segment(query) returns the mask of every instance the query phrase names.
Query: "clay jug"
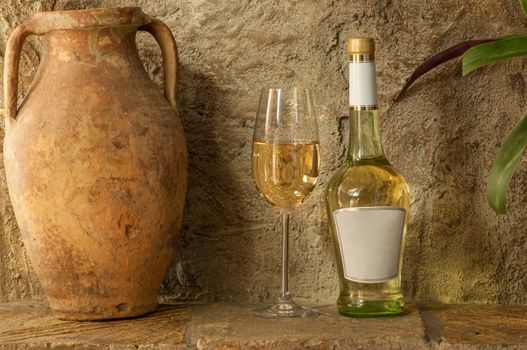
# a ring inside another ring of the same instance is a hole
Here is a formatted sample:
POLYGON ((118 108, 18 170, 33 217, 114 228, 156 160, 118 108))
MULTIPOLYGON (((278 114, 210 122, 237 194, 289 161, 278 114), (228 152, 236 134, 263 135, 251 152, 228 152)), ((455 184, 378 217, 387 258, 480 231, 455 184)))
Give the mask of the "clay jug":
POLYGON ((16 28, 7 42, 4 73, 6 114, 5 123, 4 158, 8 188, 16 217, 28 254, 55 316, 61 319, 88 320, 131 317, 149 312, 157 307, 157 296, 176 242, 182 219, 187 176, 187 155, 185 138, 177 110, 176 94, 177 72, 177 51, 174 39, 168 27, 161 22, 144 14, 139 7, 39 13, 16 28), (24 39, 31 34, 41 36, 42 48, 40 63, 27 96, 17 111, 17 80, 21 49, 24 39), (137 53, 135 37, 138 30, 151 33, 161 48, 164 63, 165 97, 158 91, 147 75, 137 53))

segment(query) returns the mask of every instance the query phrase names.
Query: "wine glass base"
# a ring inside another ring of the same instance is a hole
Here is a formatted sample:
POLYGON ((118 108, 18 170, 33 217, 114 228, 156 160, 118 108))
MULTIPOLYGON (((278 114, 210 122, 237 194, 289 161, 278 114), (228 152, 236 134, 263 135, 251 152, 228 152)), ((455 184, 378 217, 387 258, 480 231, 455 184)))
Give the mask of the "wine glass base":
POLYGON ((317 317, 320 313, 316 310, 303 307, 294 302, 290 296, 285 297, 280 297, 275 305, 260 309, 254 309, 252 313, 254 316, 268 318, 295 317, 301 317, 305 318, 310 317, 317 317))

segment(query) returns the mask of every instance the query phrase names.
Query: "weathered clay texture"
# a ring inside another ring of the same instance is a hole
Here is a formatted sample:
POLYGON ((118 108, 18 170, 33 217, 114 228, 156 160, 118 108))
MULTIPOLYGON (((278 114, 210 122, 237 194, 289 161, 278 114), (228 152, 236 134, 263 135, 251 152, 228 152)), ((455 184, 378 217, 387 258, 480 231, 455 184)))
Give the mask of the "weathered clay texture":
MULTIPOLYGON (((390 102, 415 67, 427 57, 462 40, 527 32, 527 20, 522 17, 518 1, 466 0, 318 1, 213 1, 199 0, 165 1, 89 1, 43 0, 23 3, 13 0, 3 0, 0 13, 0 50, 12 29, 37 11, 68 8, 135 5, 169 25, 179 45, 181 70, 180 107, 189 147, 189 187, 183 235, 162 289, 166 297, 211 300, 271 300, 278 293, 280 240, 277 213, 259 198, 251 179, 250 154, 252 131, 260 86, 278 84, 303 84, 316 88, 320 117, 323 177, 313 196, 296 212, 292 234, 291 289, 299 298, 334 301, 337 291, 336 268, 326 224, 323 188, 344 154, 346 119, 339 118, 347 113, 347 61, 344 42, 349 34, 369 34, 376 39, 382 129, 386 154, 409 182, 413 198, 403 271, 403 288, 407 298, 427 301, 527 303, 527 207, 525 203, 527 168, 523 165, 512 182, 507 216, 496 216, 484 201, 485 180, 492 161, 505 135, 525 113, 525 66, 521 59, 488 67, 461 79, 459 66, 454 62, 432 73, 417 83, 397 106, 390 102)), ((42 295, 22 249, 5 188, 2 184, 2 211, 3 232, 0 236, 0 300, 28 299, 42 295)), ((155 42, 145 35, 137 41, 149 75, 162 87, 161 56, 155 42)), ((30 68, 38 65, 38 42, 32 39, 25 47, 21 77, 24 87, 31 81, 30 68)))
POLYGON ((6 110, 4 144, 4 162, 9 193, 26 249, 53 311, 61 319, 96 319, 133 317, 156 309, 158 293, 177 241, 182 221, 187 179, 187 150, 181 122, 178 116, 175 96, 177 51, 169 29, 160 22, 147 16, 136 7, 92 11, 49 12, 37 15, 17 28, 7 43, 5 77, 14 76, 18 62, 20 41, 29 33, 42 34, 41 62, 30 92, 16 114, 16 79, 12 79, 5 89, 6 110), (135 38, 138 28, 153 33, 167 57, 164 65, 167 77, 166 98, 160 94, 145 72, 136 51, 135 38))

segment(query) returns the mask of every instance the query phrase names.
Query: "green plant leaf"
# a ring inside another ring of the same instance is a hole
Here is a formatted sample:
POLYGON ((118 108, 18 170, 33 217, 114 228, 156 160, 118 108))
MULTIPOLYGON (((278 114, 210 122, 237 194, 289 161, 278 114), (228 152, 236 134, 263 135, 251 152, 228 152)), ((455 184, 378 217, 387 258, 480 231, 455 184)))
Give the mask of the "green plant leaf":
POLYGON ((475 46, 495 40, 493 39, 481 39, 479 40, 470 40, 453 46, 441 52, 430 57, 419 66, 415 70, 405 83, 403 87, 393 100, 396 102, 413 83, 417 79, 431 70, 446 62, 463 55, 466 51, 475 46))
POLYGON ((518 35, 503 38, 490 42, 481 44, 473 47, 466 51, 463 56, 462 67, 463 76, 482 66, 515 57, 523 56, 527 55, 527 35, 518 35))
POLYGON ((506 195, 509 184, 515 170, 527 146, 527 115, 520 122, 512 131, 508 136, 502 145, 496 157, 487 180, 487 184, 486 197, 490 207, 500 214, 505 213, 506 209, 506 195))
POLYGON ((522 10, 525 16, 527 17, 527 0, 520 0, 520 4, 522 8, 522 10))

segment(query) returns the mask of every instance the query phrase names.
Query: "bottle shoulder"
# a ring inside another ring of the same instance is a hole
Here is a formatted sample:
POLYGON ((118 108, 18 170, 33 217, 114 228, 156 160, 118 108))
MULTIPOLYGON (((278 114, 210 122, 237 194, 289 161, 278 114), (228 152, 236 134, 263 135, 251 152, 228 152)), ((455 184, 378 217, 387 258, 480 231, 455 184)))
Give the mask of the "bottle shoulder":
POLYGON ((343 163, 333 175, 330 180, 328 186, 337 184, 345 180, 353 179, 352 180, 360 181, 362 176, 366 178, 359 182, 364 182, 364 180, 373 180, 381 178, 386 181, 400 183, 406 185, 406 181, 402 175, 392 166, 386 158, 382 158, 378 160, 365 160, 356 162, 349 160, 344 161, 343 163))
POLYGON ((329 210, 334 210, 339 208, 363 206, 396 206, 408 209, 410 198, 409 188, 403 176, 397 172, 393 166, 387 161, 381 161, 377 162, 373 161, 361 163, 348 161, 343 163, 331 179, 328 184, 326 191, 326 198, 329 210))

